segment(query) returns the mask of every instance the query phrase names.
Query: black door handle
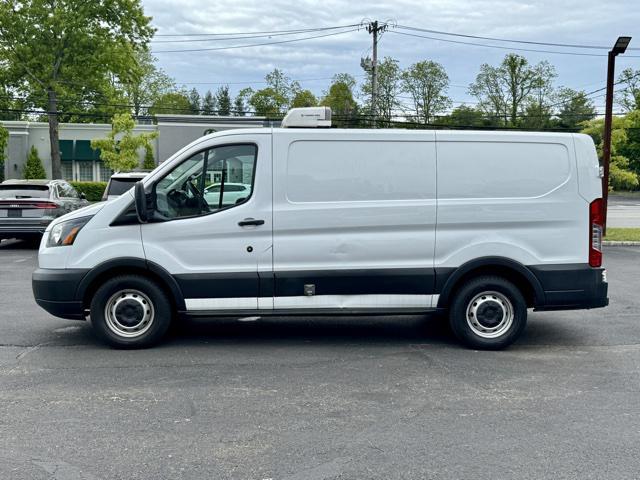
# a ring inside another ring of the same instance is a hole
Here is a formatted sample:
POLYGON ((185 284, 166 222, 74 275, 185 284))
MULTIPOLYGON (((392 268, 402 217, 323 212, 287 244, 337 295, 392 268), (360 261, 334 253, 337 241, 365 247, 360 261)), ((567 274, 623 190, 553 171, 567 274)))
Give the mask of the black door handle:
POLYGON ((260 220, 251 218, 247 218, 237 223, 240 226, 257 226, 262 225, 266 222, 264 220, 260 220))

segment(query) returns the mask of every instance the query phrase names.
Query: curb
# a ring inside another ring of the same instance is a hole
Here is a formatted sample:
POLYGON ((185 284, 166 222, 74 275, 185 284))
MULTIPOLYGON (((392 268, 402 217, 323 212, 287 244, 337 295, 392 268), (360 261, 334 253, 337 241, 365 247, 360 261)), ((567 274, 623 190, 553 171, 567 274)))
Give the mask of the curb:
POLYGON ((606 241, 606 240, 602 242, 604 246, 640 246, 640 241, 606 241))

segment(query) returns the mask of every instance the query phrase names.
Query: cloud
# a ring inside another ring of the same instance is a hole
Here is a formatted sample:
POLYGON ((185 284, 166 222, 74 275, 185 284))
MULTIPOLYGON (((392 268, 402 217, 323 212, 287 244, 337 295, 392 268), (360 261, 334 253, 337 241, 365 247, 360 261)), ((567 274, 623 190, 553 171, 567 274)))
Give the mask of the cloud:
MULTIPOLYGON (((159 34, 228 33, 309 28, 358 23, 367 18, 438 30, 488 36, 570 43, 611 45, 620 34, 633 34, 640 21, 640 11, 635 0, 604 2, 600 0, 456 0, 384 0, 368 5, 346 0, 326 0, 322 2, 307 0, 244 0, 205 2, 198 0, 143 0, 146 13, 152 16, 159 34)), ((179 82, 230 82, 232 93, 244 87, 237 82, 260 79, 273 68, 281 68, 293 79, 330 77, 339 72, 361 75, 360 58, 370 52, 371 37, 365 30, 347 34, 287 44, 208 52, 158 53, 159 65, 179 82)), ((453 85, 466 85, 473 80, 481 63, 497 64, 508 51, 406 37, 389 32, 383 35, 379 47, 379 55, 397 57, 402 67, 424 59, 431 59, 444 64, 453 85)), ((555 65, 559 75, 557 84, 575 87, 604 84, 606 57, 577 57, 521 52, 533 62, 547 59, 555 65)), ((253 39, 192 43, 153 43, 153 51, 261 43, 270 39, 253 39)), ((302 82, 303 86, 319 94, 329 85, 327 80, 302 82)), ((449 94, 456 100, 469 100, 464 88, 454 87, 449 94)), ((639 67, 640 59, 621 58, 618 65, 639 67)), ((217 86, 197 85, 200 91, 217 86)), ((273 41, 292 37, 271 37, 273 41)))

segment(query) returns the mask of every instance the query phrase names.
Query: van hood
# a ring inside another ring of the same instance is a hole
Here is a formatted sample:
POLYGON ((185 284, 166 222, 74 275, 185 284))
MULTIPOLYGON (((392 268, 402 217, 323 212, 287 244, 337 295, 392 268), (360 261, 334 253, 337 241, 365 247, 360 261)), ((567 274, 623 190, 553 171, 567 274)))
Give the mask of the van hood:
POLYGON ((48 225, 46 231, 49 231, 54 225, 59 223, 77 218, 89 216, 93 216, 99 212, 104 206, 106 202, 99 202, 81 208, 73 211, 62 216, 57 218, 48 225))

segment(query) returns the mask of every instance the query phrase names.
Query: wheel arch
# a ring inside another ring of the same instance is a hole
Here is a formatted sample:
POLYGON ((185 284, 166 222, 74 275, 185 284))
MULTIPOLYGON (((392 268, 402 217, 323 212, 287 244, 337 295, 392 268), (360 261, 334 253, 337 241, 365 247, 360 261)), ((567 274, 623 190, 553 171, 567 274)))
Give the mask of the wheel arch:
POLYGON ((162 267, 155 263, 140 258, 132 257, 120 257, 122 258, 111 259, 96 266, 87 273, 80 282, 76 291, 75 298, 82 301, 84 308, 88 308, 93 294, 97 289, 105 280, 114 276, 123 274, 136 275, 140 275, 155 281, 165 290, 173 307, 178 311, 183 311, 185 307, 184 297, 178 284, 171 274, 162 267))
POLYGON ((505 257, 485 257, 469 261, 452 271, 446 278, 440 292, 438 302, 438 308, 447 308, 454 293, 466 280, 484 275, 491 275, 503 277, 516 285, 524 295, 528 307, 532 307, 538 304, 544 303, 544 291, 537 277, 523 264, 505 257))

